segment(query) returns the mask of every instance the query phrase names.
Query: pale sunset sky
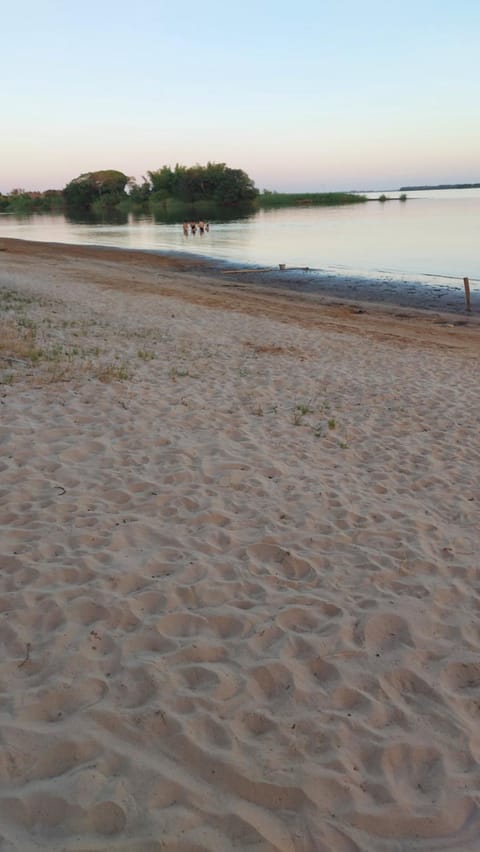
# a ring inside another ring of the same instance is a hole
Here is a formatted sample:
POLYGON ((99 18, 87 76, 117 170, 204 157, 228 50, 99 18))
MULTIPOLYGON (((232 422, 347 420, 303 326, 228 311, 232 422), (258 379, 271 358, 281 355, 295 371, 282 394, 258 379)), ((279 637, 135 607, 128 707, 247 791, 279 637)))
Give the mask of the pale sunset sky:
POLYGON ((117 169, 137 178, 161 166, 215 161, 246 170, 260 189, 311 191, 394 188, 407 184, 480 182, 480 0, 261 0, 184 2, 103 0, 4 0, 0 23, 3 78, 0 90, 0 191, 6 193, 17 187, 33 189, 61 188, 80 173, 105 168, 117 169))

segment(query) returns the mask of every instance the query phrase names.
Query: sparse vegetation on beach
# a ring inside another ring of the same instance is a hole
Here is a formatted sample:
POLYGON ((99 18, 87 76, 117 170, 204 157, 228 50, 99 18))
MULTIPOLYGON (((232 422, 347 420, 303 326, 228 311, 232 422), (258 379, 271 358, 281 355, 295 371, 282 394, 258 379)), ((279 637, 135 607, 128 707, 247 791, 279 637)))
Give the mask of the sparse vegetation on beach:
POLYGON ((126 381, 132 377, 132 372, 126 364, 117 364, 107 363, 102 365, 99 365, 95 371, 95 378, 102 382, 108 382, 117 380, 120 381, 126 381))
POLYGON ((170 378, 175 382, 179 378, 185 378, 191 375, 187 368, 173 367, 170 370, 170 378))
POLYGON ((142 350, 138 350, 137 354, 138 358, 147 362, 147 361, 154 360, 155 358, 155 353, 149 350, 145 350, 141 349, 142 350))
POLYGON ((51 316, 40 316, 35 318, 27 313, 27 309, 38 309, 42 303, 22 293, 9 289, 0 291, 0 385, 10 386, 21 380, 35 378, 35 384, 47 384, 84 377, 95 378, 103 382, 128 380, 133 375, 128 365, 117 361, 113 353, 101 353, 99 346, 83 346, 67 341, 58 342, 59 328, 68 329, 73 337, 77 337, 76 323, 63 320, 54 321, 51 316))

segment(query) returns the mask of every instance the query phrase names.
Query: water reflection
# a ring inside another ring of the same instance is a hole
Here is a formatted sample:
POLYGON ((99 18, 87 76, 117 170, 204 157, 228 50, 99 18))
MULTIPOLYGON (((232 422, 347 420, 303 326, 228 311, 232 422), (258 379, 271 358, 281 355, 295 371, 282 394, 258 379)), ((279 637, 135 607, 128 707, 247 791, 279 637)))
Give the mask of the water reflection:
POLYGON ((119 225, 124 225, 128 224, 130 216, 129 212, 117 208, 113 209, 107 209, 101 212, 97 212, 91 208, 87 209, 81 208, 68 208, 65 214, 65 218, 67 222, 74 224, 95 226, 96 225, 108 225, 112 224, 119 225))
POLYGON ((194 205, 176 204, 171 202, 163 205, 154 205, 151 215, 146 211, 138 212, 137 222, 142 218, 152 218, 157 224, 180 224, 184 221, 214 221, 218 223, 227 223, 250 218, 255 215, 250 206, 230 208, 207 202, 202 202, 194 205))

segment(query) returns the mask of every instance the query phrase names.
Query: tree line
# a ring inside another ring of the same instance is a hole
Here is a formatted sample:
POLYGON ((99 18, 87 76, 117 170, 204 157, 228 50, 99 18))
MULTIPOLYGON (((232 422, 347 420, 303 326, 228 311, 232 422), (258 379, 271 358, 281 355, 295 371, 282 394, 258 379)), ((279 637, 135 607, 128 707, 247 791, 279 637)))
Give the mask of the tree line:
POLYGON ((57 210, 80 210, 101 212, 119 207, 168 205, 172 204, 191 205, 208 202, 216 205, 233 206, 252 204, 259 193, 252 179, 243 170, 230 168, 225 163, 209 163, 205 166, 197 165, 189 167, 178 164, 173 168, 165 165, 156 170, 148 171, 141 183, 117 170, 103 170, 84 173, 73 179, 61 190, 48 190, 44 192, 33 192, 16 188, 6 195, 0 195, 0 212, 39 212, 57 210))
POLYGON ((92 215, 100 217, 117 213, 126 217, 128 211, 147 211, 173 221, 194 217, 218 217, 257 207, 271 207, 304 204, 343 204, 364 201, 366 197, 350 193, 277 193, 265 189, 261 194, 245 171, 228 167, 225 163, 208 162, 206 166, 197 164, 190 167, 178 164, 173 168, 167 165, 147 172, 140 183, 120 171, 111 169, 84 173, 73 179, 61 190, 54 189, 43 192, 30 192, 16 188, 6 195, 0 195, 0 212, 18 213, 45 212, 64 212, 68 215, 92 215))

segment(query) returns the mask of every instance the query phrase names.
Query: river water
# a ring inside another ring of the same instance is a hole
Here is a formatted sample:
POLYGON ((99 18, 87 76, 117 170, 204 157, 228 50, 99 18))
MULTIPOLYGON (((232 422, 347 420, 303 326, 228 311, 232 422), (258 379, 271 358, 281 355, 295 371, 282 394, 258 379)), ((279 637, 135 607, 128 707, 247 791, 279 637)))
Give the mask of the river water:
POLYGON ((299 267, 335 275, 382 281, 414 282, 435 287, 463 287, 463 276, 469 276, 473 292, 480 289, 480 254, 479 249, 480 189, 409 192, 406 202, 398 201, 398 191, 384 193, 391 199, 384 203, 378 201, 379 193, 369 193, 369 203, 336 207, 299 207, 257 212, 249 217, 230 221, 212 221, 208 233, 184 236, 181 224, 162 224, 147 215, 136 219, 131 214, 125 224, 95 224, 71 222, 61 215, 45 214, 21 217, 6 214, 0 215, 0 236, 55 242, 109 246, 158 251, 186 252, 232 263, 237 266, 277 266, 299 267))

